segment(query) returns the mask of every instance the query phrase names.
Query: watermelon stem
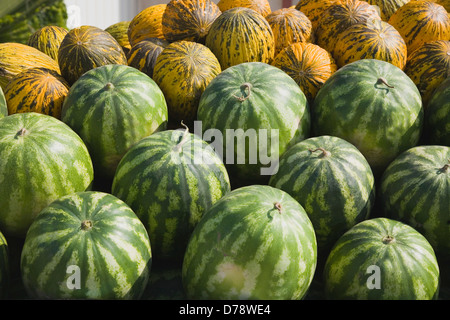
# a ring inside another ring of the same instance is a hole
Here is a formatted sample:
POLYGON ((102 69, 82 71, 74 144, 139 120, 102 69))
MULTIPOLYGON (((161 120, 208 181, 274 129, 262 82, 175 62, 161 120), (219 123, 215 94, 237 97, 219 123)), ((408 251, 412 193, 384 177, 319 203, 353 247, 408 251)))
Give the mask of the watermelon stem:
POLYGON ((179 143, 175 146, 173 150, 179 152, 184 143, 187 141, 188 133, 189 133, 189 129, 187 125, 185 125, 183 121, 181 121, 181 125, 185 127, 185 131, 182 137, 182 138, 179 143))
POLYGON ((389 244, 395 241, 395 238, 390 235, 386 235, 382 240, 384 244, 389 244))
POLYGON ((280 214, 281 214, 282 207, 280 203, 279 202, 275 202, 274 204, 274 208, 277 209, 280 214))
POLYGON ((242 89, 244 86, 244 90, 247 89, 248 93, 246 96, 240 97, 237 96, 233 94, 233 96, 241 102, 242 102, 249 98, 251 94, 252 84, 247 82, 243 83, 241 86, 242 89))
POLYGON ((24 136, 28 133, 28 130, 25 128, 23 128, 19 130, 16 135, 17 136, 23 137, 24 136))
POLYGON ((105 90, 109 90, 108 91, 114 88, 114 85, 110 82, 109 82, 105 85, 104 89, 105 87, 105 90))
POLYGON ((323 148, 322 147, 318 147, 320 148, 317 148, 313 150, 314 149, 309 149, 310 152, 313 153, 317 151, 322 151, 322 155, 321 153, 320 157, 325 157, 330 156, 331 153, 323 148))
POLYGON ((92 229, 92 221, 90 220, 86 220, 82 221, 81 225, 81 229, 84 231, 88 231, 88 230, 92 229))
POLYGON ((443 166, 440 170, 442 173, 447 173, 449 172, 450 164, 450 159, 448 159, 448 163, 443 166))
POLYGON ((378 82, 380 82, 390 88, 394 88, 394 86, 389 85, 386 79, 385 79, 381 77, 379 79, 378 77, 378 82))

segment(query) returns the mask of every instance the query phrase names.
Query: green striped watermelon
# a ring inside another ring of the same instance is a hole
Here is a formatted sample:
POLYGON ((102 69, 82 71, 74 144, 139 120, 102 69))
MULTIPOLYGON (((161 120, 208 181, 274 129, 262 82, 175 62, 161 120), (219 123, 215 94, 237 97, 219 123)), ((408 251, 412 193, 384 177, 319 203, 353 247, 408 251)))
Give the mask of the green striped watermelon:
POLYGON ((26 237, 22 252, 20 265, 23 282, 30 297, 37 299, 139 299, 143 293, 148 282, 152 259, 150 243, 145 227, 130 208, 124 202, 110 194, 96 191, 88 191, 75 193, 59 198, 42 210, 30 227, 26 237))
POLYGON ((0 86, 0 118, 2 118, 8 115, 8 111, 7 104, 4 94, 3 90, 0 86))
POLYGON ((0 300, 6 297, 8 293, 9 289, 10 281, 10 263, 9 256, 8 245, 7 241, 2 233, 0 231, 0 300))
POLYGON ((330 136, 318 136, 301 141, 286 151, 280 158, 278 172, 270 178, 269 185, 286 191, 302 205, 307 213, 315 229, 319 251, 319 255, 323 251, 322 258, 326 255, 333 245, 342 234, 356 224, 368 218, 372 209, 375 198, 375 183, 372 171, 367 161, 357 148, 341 138, 330 136))
POLYGON ((203 136, 205 140, 211 139, 216 150, 222 157, 231 175, 244 179, 250 183, 258 183, 267 182, 279 157, 288 147, 310 135, 310 116, 309 105, 304 94, 296 82, 283 71, 276 67, 260 62, 247 62, 229 67, 214 78, 205 89, 200 99, 197 118, 201 123, 203 136), (213 140, 208 134, 212 134, 213 140))
POLYGON ((16 114, 0 119, 0 219, 0 229, 6 236, 10 235, 20 237, 24 237, 28 228, 35 217, 43 208, 56 199, 67 194, 88 189, 93 181, 93 165, 86 146, 77 134, 61 121, 51 116, 31 112, 27 113, 16 114))
POLYGON ((387 217, 405 222, 415 228, 426 237, 438 255, 450 257, 450 146, 423 145, 414 147, 402 153, 390 164, 382 176, 380 192, 380 197, 383 210, 387 217))
POLYGON ((317 263, 317 245, 313 226, 302 206, 285 191, 265 185, 252 185, 235 189, 216 202, 205 214, 196 227, 189 241, 182 267, 182 279, 184 289, 188 299, 247 299, 286 300, 303 298, 311 283, 317 263))
POLYGON ((152 250, 156 265, 162 261, 174 261, 181 263, 190 234, 203 215, 205 211, 230 190, 230 181, 224 165, 211 147, 198 136, 191 133, 187 130, 167 130, 155 133, 141 140, 130 149, 119 163, 112 185, 112 193, 125 202, 131 207, 147 228, 152 245, 152 250))
POLYGON ((356 146, 366 158, 371 166, 375 176, 379 176, 391 161, 401 152, 416 145, 419 141, 421 135, 424 115, 420 93, 410 78, 399 68, 387 62, 374 59, 361 59, 343 67, 334 73, 320 89, 314 101, 314 105, 311 109, 312 117, 312 127, 315 135, 330 135, 342 138, 356 146))
POLYGON ((97 176, 110 181, 114 175, 117 166, 121 158, 129 148, 141 139, 155 132, 166 128, 168 116, 167 106, 163 93, 152 79, 142 72, 132 67, 119 64, 112 64, 93 69, 85 73, 71 87, 62 107, 61 116, 62 121, 68 124, 73 130, 79 134, 89 149, 97 176))
POLYGON ((429 300, 437 298, 440 273, 435 254, 431 246, 424 236, 410 226, 399 221, 380 217, 363 221, 353 227, 338 239, 327 260, 324 272, 325 295, 327 299, 354 300, 429 300))
POLYGON ((425 113, 425 128, 424 133, 429 144, 445 145, 450 146, 450 76, 440 84, 434 91, 431 97, 425 113))

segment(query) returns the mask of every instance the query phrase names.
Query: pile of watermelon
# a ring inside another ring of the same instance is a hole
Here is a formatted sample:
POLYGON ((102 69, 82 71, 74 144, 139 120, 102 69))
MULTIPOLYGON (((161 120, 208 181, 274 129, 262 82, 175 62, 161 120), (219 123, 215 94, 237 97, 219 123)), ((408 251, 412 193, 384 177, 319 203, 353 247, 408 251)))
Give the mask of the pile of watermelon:
POLYGON ((296 6, 271 12, 268 1, 208 0, 172 0, 143 10, 131 21, 123 21, 104 30, 91 25, 68 30, 49 25, 34 33, 28 44, 0 42, 0 299, 255 300, 450 300, 450 18, 448 1, 300 0, 296 6))

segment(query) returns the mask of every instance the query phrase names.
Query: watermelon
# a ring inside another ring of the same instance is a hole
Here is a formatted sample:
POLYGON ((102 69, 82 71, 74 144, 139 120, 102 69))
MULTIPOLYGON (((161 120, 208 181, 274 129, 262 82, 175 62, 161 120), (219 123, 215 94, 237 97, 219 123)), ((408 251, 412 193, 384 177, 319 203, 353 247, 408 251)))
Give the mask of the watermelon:
POLYGON ((0 195, 0 229, 4 234, 23 238, 35 216, 51 202, 64 195, 85 190, 91 187, 93 180, 93 166, 90 155, 81 138, 69 127, 61 121, 51 116, 31 112, 15 114, 0 119, 0 195))
POLYGON ((317 262, 317 246, 314 228, 303 207, 285 191, 265 185, 251 185, 235 189, 220 199, 207 211, 194 230, 188 244, 182 266, 182 280, 187 299, 213 299, 288 300, 301 299, 305 296, 314 275, 317 262))
POLYGON ((420 145, 412 148, 402 153, 391 163, 383 174, 381 182, 380 197, 384 215, 390 218, 402 221, 412 226, 424 235, 433 247, 437 254, 450 258, 450 146, 430 145, 420 145))
POLYGON ((21 256, 20 266, 22 279, 29 296, 35 299, 140 299, 148 282, 152 259, 150 243, 145 227, 130 208, 124 202, 110 194, 96 191, 87 191, 75 193, 59 198, 41 211, 27 233, 21 256))
POLYGON ((425 113, 425 118, 424 131, 428 144, 446 145, 450 147, 450 77, 447 77, 433 92, 425 113))
POLYGON ((190 234, 203 215, 205 211, 230 190, 230 182, 226 168, 209 144, 187 130, 167 130, 155 133, 141 140, 130 149, 119 163, 112 185, 112 193, 130 206, 145 225, 150 237, 155 264, 169 261, 181 263, 190 234))
POLYGON ((354 300, 429 300, 437 298, 439 287, 439 280, 440 272, 436 257, 432 247, 423 235, 410 226, 399 221, 380 217, 363 221, 353 227, 339 238, 327 259, 324 272, 325 295, 327 299, 354 300))
POLYGON ((10 279, 10 265, 9 256, 8 245, 7 241, 2 233, 0 231, 0 300, 6 297, 8 293, 9 289, 10 279))
POLYGON ((160 268, 154 268, 153 265, 146 289, 140 300, 185 300, 186 298, 182 284, 182 280, 181 269, 179 266, 172 266, 160 268))
POLYGON ((356 146, 366 158, 372 168, 374 174, 377 178, 395 157, 403 151, 414 146, 419 142, 422 131, 424 113, 420 94, 416 86, 408 76, 399 68, 387 62, 374 59, 361 59, 342 67, 331 76, 318 92, 311 110, 313 135, 330 135, 340 137, 356 146))
POLYGON ((309 136, 310 132, 310 110, 306 97, 296 82, 286 73, 278 68, 262 62, 247 62, 229 67, 214 78, 205 89, 200 99, 196 118, 201 126, 201 133, 204 139, 212 144, 225 163, 230 174, 240 179, 245 179, 249 184, 256 183, 266 183, 280 155, 291 145, 309 136))
POLYGON ((0 86, 0 118, 2 118, 8 115, 8 111, 7 104, 4 93, 2 88, 0 86))
POLYGON ((375 198, 375 183, 372 171, 366 159, 356 147, 341 138, 330 136, 320 136, 309 138, 298 143, 289 149, 281 156, 277 173, 270 178, 269 185, 286 191, 301 204, 307 213, 315 229, 319 251, 323 257, 342 234, 356 224, 368 218, 371 212, 375 198))
POLYGON ((111 181, 119 161, 129 148, 141 139, 155 132, 166 128, 168 116, 167 106, 163 93, 152 79, 142 72, 132 67, 119 64, 112 64, 93 69, 82 75, 71 87, 64 101, 61 112, 61 120, 70 126, 74 131, 78 133, 85 143, 91 155, 97 178, 111 181))

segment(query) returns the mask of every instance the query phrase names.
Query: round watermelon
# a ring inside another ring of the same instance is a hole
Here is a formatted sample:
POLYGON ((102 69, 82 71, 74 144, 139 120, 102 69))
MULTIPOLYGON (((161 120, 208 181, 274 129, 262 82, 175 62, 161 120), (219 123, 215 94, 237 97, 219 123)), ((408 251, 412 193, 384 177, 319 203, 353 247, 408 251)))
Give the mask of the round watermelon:
POLYGON ((325 295, 327 299, 352 300, 430 300, 438 297, 440 270, 432 247, 425 237, 409 225, 395 220, 380 217, 363 221, 353 227, 339 238, 327 259, 324 271, 324 277, 325 295))
POLYGON ((11 115, 0 120, 0 229, 7 236, 25 237, 26 231, 37 214, 50 203, 61 196, 75 192, 84 191, 91 187, 94 178, 93 167, 90 155, 81 138, 66 124, 51 116, 31 112, 11 115))
POLYGON ((228 174, 223 163, 210 146, 198 136, 191 133, 187 130, 167 130, 155 133, 141 140, 130 149, 119 163, 112 185, 112 193, 130 206, 145 225, 150 237, 155 264, 165 261, 176 261, 181 263, 190 234, 203 215, 205 211, 230 190, 230 183, 228 174))
POLYGON ((348 142, 340 138, 331 136, 319 136, 309 138, 298 143, 289 149, 281 156, 277 173, 270 178, 269 185, 286 191, 301 204, 307 213, 315 229, 319 251, 323 258, 342 234, 356 224, 368 218, 372 210, 375 198, 375 180, 371 169, 367 161, 358 149, 348 142))
POLYGON ((2 233, 0 231, 0 299, 7 297, 9 289, 10 281, 10 263, 9 256, 8 245, 7 241, 2 233))
POLYGON ((27 233, 22 251, 20 265, 22 279, 29 296, 35 299, 140 299, 148 282, 152 259, 150 243, 146 229, 130 208, 124 202, 110 194, 96 191, 87 191, 75 193, 59 198, 41 211, 27 233))
POLYGON ((424 235, 433 247, 437 254, 450 258, 450 147, 437 145, 424 145, 414 147, 402 153, 390 164, 384 173, 381 180, 380 196, 382 208, 385 216, 402 221, 412 226, 424 235))
POLYGON ((312 126, 314 135, 330 135, 342 138, 356 146, 366 158, 371 166, 375 176, 379 176, 393 159, 402 152, 418 143, 422 132, 424 113, 420 94, 416 86, 408 76, 399 68, 387 62, 374 59, 360 59, 341 68, 333 74, 321 88, 316 96, 312 110, 312 126))
POLYGON ((302 206, 285 191, 265 185, 252 185, 235 189, 216 202, 205 214, 196 227, 189 241, 182 266, 182 276, 183 286, 188 299, 214 299, 289 300, 300 299, 304 297, 311 283, 317 263, 317 243, 312 223, 302 206))
POLYGON ((69 125, 74 131, 78 133, 85 143, 91 155, 97 177, 107 180, 111 180, 114 174, 119 161, 129 148, 141 139, 155 132, 166 128, 168 116, 167 106, 163 93, 152 79, 142 72, 132 67, 119 64, 111 64, 90 70, 81 76, 71 87, 62 107, 61 120, 69 125))
POLYGON ((424 134, 427 140, 428 144, 433 144, 450 146, 450 76, 440 84, 434 91, 426 108, 425 117, 424 134))
POLYGON ((229 67, 214 78, 205 89, 200 99, 197 116, 204 139, 212 144, 227 166, 230 174, 251 183, 266 183, 273 171, 280 155, 291 145, 309 136, 310 132, 310 115, 309 106, 306 97, 296 82, 283 71, 276 67, 260 62, 247 62, 229 67))

